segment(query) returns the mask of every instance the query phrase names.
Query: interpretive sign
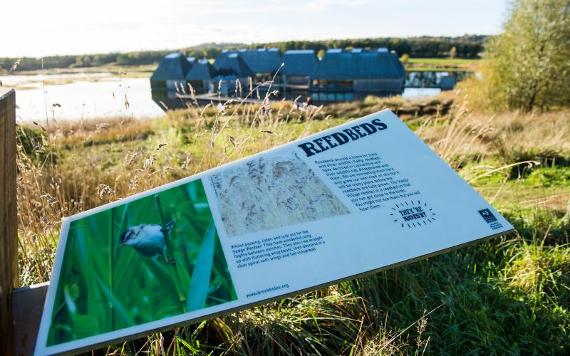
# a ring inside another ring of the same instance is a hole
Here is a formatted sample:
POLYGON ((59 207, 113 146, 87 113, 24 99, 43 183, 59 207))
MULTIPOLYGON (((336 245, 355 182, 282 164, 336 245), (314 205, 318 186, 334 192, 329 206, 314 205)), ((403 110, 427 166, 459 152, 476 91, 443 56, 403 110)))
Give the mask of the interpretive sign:
POLYGON ((291 294, 319 287, 451 249, 478 240, 510 231, 513 227, 391 112, 382 111, 259 154, 65 219, 62 230, 36 347, 36 354, 48 354, 83 349, 191 322, 291 294))

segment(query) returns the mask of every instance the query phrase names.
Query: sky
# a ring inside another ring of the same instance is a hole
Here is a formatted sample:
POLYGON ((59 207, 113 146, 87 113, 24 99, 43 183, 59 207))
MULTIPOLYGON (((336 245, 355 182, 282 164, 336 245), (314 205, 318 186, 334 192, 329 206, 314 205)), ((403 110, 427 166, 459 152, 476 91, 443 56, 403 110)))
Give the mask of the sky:
POLYGON ((287 40, 380 37, 392 36, 399 37, 430 35, 496 34, 500 32, 506 15, 507 0, 279 0, 212 0, 208 1, 186 0, 97 0, 93 1, 73 0, 3 0, 1 18, 3 31, 8 32, 0 38, 0 56, 43 56, 61 54, 105 53, 117 51, 124 52, 140 50, 174 49, 212 42, 254 43, 287 40))

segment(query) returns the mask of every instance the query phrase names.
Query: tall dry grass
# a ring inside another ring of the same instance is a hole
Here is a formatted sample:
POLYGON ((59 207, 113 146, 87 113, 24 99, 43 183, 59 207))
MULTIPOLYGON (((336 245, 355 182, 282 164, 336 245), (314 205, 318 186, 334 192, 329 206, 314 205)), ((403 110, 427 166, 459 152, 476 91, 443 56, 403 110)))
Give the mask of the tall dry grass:
POLYGON ((60 122, 47 128, 35 127, 20 130, 18 149, 18 207, 20 244, 21 284, 28 284, 47 281, 60 223, 62 218, 220 165, 240 157, 255 153, 294 139, 294 135, 306 135, 312 132, 313 117, 319 113, 320 107, 298 108, 290 103, 276 103, 270 107, 249 105, 230 105, 223 107, 194 108, 169 114, 166 118, 153 120, 109 120, 78 122, 60 122), (303 123, 297 131, 288 133, 287 126, 293 120, 303 123))
MULTIPOLYGON (((104 349, 109 354, 286 354, 400 354, 448 351, 452 353, 475 349, 488 352, 507 352, 514 343, 520 352, 563 351, 561 339, 570 322, 555 311, 568 307, 565 274, 570 263, 565 245, 554 251, 550 247, 536 248, 539 237, 552 236, 563 242, 568 224, 563 215, 549 212, 543 218, 534 210, 521 210, 520 215, 512 216, 522 234, 516 239, 485 244, 395 270, 356 280, 249 310, 104 349), (481 307, 498 311, 480 314, 481 307), (537 288, 548 281, 548 288, 537 288)), ((194 174, 344 122, 365 112, 385 107, 381 100, 369 99, 367 103, 340 104, 338 113, 331 107, 307 107, 288 102, 195 107, 169 113, 166 118, 145 121, 117 120, 51 124, 49 130, 20 127, 18 151, 18 199, 21 285, 49 280, 61 218, 187 176, 194 174)), ((570 157, 568 134, 570 129, 567 111, 545 114, 508 113, 492 116, 472 113, 465 107, 457 106, 445 114, 437 112, 419 117, 411 116, 409 123, 423 139, 461 174, 469 165, 468 179, 527 160, 539 161, 543 164, 570 157)))
POLYGON ((464 106, 460 106, 448 117, 431 119, 424 122, 415 132, 445 160, 455 169, 460 169, 468 160, 481 160, 486 157, 495 157, 506 165, 519 163, 534 160, 540 163, 556 163, 557 158, 564 159, 570 152, 570 111, 563 111, 544 113, 531 113, 511 112, 489 115, 469 112, 464 106))
MULTIPOLYGON (((21 244, 31 248, 22 248, 22 265, 36 265, 27 258, 51 259, 61 218, 125 197, 168 182, 212 168, 244 156, 259 152, 340 123, 348 117, 354 117, 362 111, 362 103, 348 104, 343 104, 342 118, 322 113, 332 109, 312 106, 303 107, 291 102, 284 101, 269 105, 231 104, 220 106, 192 107, 186 110, 171 112, 165 119, 145 120, 104 120, 77 122, 59 122, 49 128, 21 131, 18 159, 18 197, 21 244), (38 257, 28 256, 30 251, 43 251, 38 257), (43 248, 32 248, 35 243, 40 243, 43 248), (50 236, 39 241, 37 236, 50 236), (32 141, 26 135, 36 137, 32 141)), ((489 156, 500 158, 496 166, 484 167, 471 173, 468 179, 501 167, 533 161, 544 164, 568 157, 570 150, 570 113, 566 111, 541 114, 506 113, 489 116, 470 112, 462 106, 445 115, 425 116, 415 132, 455 169, 460 169, 469 161, 480 161, 489 156)), ((37 276, 21 280, 26 284, 48 280, 47 268, 42 268, 42 273, 23 274, 37 276)), ((376 109, 382 108, 378 101, 369 100, 369 104, 376 109)))

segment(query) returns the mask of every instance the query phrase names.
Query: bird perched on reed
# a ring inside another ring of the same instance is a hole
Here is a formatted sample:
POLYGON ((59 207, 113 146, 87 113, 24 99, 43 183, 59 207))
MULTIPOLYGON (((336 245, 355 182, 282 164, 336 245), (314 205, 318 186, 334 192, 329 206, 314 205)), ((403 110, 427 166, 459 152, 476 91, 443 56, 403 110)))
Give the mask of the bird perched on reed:
POLYGON ((121 246, 132 246, 137 252, 146 257, 153 257, 163 255, 167 263, 173 264, 176 260, 168 258, 167 251, 166 236, 172 229, 174 225, 174 219, 164 226, 157 224, 143 224, 130 227, 120 235, 120 240, 121 246))

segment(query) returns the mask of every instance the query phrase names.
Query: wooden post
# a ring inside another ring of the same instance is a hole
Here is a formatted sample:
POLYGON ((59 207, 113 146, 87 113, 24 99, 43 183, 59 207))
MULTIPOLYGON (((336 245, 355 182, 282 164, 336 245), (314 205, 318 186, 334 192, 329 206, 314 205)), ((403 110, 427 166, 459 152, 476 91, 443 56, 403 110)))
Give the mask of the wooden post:
POLYGON ((16 107, 14 90, 0 87, 0 355, 31 355, 33 352, 42 312, 48 283, 26 287, 14 289, 18 277, 17 236, 16 176, 17 172, 16 163, 16 119, 15 111, 16 107))
POLYGON ((14 353, 12 311, 12 291, 18 276, 17 251, 16 176, 16 133, 15 114, 16 106, 14 89, 0 88, 0 355, 10 355, 14 353))

